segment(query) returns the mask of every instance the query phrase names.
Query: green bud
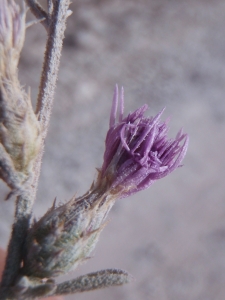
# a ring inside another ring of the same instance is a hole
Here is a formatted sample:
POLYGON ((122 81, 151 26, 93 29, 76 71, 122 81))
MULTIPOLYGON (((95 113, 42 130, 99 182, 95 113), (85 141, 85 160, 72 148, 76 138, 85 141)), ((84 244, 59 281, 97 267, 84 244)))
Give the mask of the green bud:
POLYGON ((98 240, 100 232, 104 227, 104 222, 107 215, 114 202, 114 197, 108 194, 101 188, 91 190, 82 197, 71 199, 68 203, 56 208, 53 206, 38 222, 34 223, 28 233, 27 240, 25 245, 24 266, 22 270, 22 275, 31 276, 42 278, 51 278, 68 272, 76 268, 79 264, 88 259, 98 240))

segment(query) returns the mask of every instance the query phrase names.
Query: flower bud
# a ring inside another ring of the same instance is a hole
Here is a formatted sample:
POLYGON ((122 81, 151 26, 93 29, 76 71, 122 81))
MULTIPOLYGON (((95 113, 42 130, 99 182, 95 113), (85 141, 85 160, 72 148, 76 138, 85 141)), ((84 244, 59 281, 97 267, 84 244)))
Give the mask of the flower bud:
POLYGON ((25 11, 21 13, 18 4, 17 6, 13 0, 1 0, 0 3, 0 142, 11 157, 15 170, 25 174, 29 174, 33 160, 36 156, 40 148, 41 139, 40 128, 37 118, 33 110, 30 97, 20 85, 17 75, 17 68, 20 52, 23 46, 25 31, 25 11))
POLYGON ((57 208, 52 207, 40 220, 33 225, 28 234, 24 252, 24 266, 22 270, 23 275, 42 278, 46 278, 54 277, 66 273, 75 268, 81 263, 87 259, 97 243, 99 235, 104 226, 105 219, 114 201, 113 197, 109 197, 105 191, 99 187, 97 190, 91 190, 86 194, 78 199, 74 198, 67 203, 57 208))

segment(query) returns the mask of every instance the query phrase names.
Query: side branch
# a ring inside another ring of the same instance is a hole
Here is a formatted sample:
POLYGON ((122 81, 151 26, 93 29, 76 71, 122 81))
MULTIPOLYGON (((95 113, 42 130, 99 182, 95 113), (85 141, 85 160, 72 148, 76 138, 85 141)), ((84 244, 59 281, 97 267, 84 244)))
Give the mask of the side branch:
POLYGON ((31 11, 38 20, 45 19, 40 23, 42 23, 46 30, 48 30, 49 24, 49 18, 48 13, 41 7, 42 6, 35 1, 37 0, 26 0, 26 2, 29 7, 31 11))

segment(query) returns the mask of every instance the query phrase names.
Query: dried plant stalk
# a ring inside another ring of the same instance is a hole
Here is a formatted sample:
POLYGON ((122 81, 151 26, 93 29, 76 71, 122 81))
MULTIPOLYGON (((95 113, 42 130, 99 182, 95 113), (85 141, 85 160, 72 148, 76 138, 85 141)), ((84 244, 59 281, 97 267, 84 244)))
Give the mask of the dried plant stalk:
MULTIPOLYGON (((41 162, 44 144, 44 140, 46 136, 52 105, 61 54, 62 46, 62 42, 64 34, 66 20, 69 14, 68 5, 69 7, 69 0, 52 1, 53 7, 51 15, 48 14, 49 18, 48 36, 42 74, 37 105, 37 109, 36 113, 38 114, 41 134, 41 140, 39 150, 36 156, 27 180, 21 187, 16 203, 15 217, 10 242, 8 248, 8 254, 1 284, 1 294, 0 299, 5 299, 7 296, 7 288, 13 284, 20 268, 22 253, 22 247, 30 221, 32 207, 36 194, 37 185, 40 172, 41 162)), ((1 13, 4 14, 6 9, 8 8, 6 0, 2 0, 1 7, 1 13)), ((15 7, 14 1, 9 3, 14 7, 15 7)), ((34 3, 36 1, 28 1, 28 4, 34 3)), ((22 18, 19 19, 21 22, 22 18)))

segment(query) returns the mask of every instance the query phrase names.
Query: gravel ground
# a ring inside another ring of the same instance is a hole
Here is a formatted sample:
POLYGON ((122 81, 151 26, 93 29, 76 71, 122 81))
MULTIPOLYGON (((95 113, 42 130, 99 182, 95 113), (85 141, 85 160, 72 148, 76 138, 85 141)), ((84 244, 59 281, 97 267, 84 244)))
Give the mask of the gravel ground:
MULTIPOLYGON (((225 151, 224 127, 225 123, 225 103, 224 99, 225 85, 225 0, 125 0, 77 0, 70 5, 73 13, 68 22, 53 112, 45 152, 37 199, 33 212, 38 218, 50 207, 53 200, 64 201, 70 199, 74 193, 81 195, 88 189, 96 173, 95 168, 101 166, 113 90, 116 83, 125 87, 125 112, 132 111, 146 102, 149 106, 149 115, 154 115, 165 106, 164 118, 171 117, 170 132, 173 137, 182 126, 190 136, 190 145, 184 163, 184 167, 156 183, 148 190, 116 203, 109 216, 109 223, 103 232, 91 259, 70 276, 74 277, 89 272, 112 267, 125 269, 133 275, 134 281, 123 287, 113 288, 66 297, 66 299, 87 300, 148 300, 224 300, 225 290, 225 194, 224 184, 225 172, 225 162, 223 158, 225 151)), ((31 87, 33 100, 36 97, 43 56, 46 35, 41 25, 36 25, 27 30, 27 36, 20 63, 20 79, 23 84, 31 87)), ((2 201, 0 209, 0 246, 6 247, 13 214, 13 200, 11 203, 2 201)), ((7 188, 1 183, 1 190, 3 197, 7 192, 7 188)))

